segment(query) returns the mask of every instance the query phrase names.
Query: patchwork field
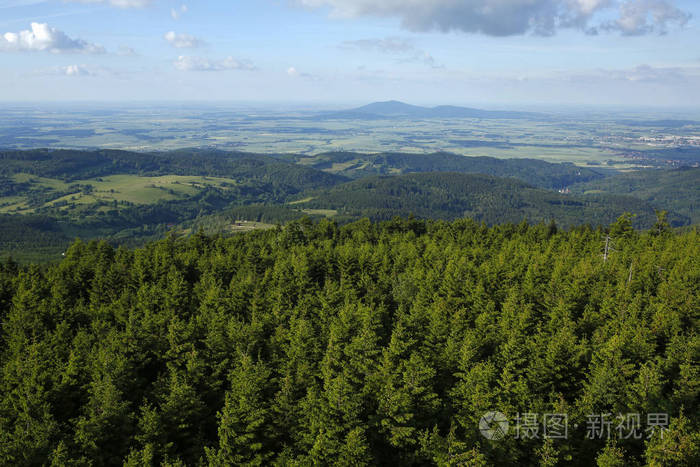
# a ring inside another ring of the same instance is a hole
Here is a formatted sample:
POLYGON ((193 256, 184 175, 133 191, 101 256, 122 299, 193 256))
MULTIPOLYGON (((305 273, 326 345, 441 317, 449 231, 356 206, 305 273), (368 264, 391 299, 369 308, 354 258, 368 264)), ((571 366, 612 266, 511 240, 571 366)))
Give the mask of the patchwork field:
POLYGON ((700 162, 700 115, 609 112, 565 112, 533 114, 531 118, 512 119, 452 118, 324 118, 316 111, 256 111, 212 107, 137 107, 76 113, 66 109, 8 108, 0 110, 0 147, 21 149, 42 147, 91 149, 106 148, 145 151, 178 149, 190 147, 207 147, 271 154, 290 153, 311 155, 331 151, 431 153, 437 151, 447 151, 467 156, 487 156, 501 158, 534 158, 551 162, 570 162, 580 166, 602 166, 620 169, 655 163, 646 153, 671 151, 660 158, 672 165, 679 163, 672 151, 677 148, 692 148, 692 161, 700 162))
POLYGON ((226 188, 233 186, 238 182, 232 179, 202 176, 185 176, 171 175, 150 177, 125 174, 113 175, 67 183, 57 179, 45 178, 23 173, 13 175, 13 180, 18 183, 29 183, 31 192, 24 196, 14 196, 0 197, 0 213, 16 213, 27 214, 44 207, 66 208, 78 204, 89 204, 101 202, 123 202, 137 204, 151 204, 162 201, 186 198, 194 195, 206 187, 226 188), (32 193, 44 193, 48 200, 39 205, 31 203, 32 193))

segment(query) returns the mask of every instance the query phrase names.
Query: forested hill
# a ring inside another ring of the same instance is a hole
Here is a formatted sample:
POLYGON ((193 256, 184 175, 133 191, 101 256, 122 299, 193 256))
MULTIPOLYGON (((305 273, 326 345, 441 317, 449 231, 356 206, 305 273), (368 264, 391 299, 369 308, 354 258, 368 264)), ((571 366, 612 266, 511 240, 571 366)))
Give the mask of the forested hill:
POLYGON ((515 178, 541 188, 560 189, 576 183, 601 179, 605 176, 599 171, 563 163, 553 163, 532 159, 501 159, 489 157, 470 157, 444 152, 425 154, 418 154, 391 152, 375 154, 348 152, 329 152, 316 155, 284 155, 286 159, 321 170, 356 179, 374 175, 392 175, 419 172, 451 172, 474 173, 503 177, 515 178))
POLYGON ((605 176, 599 171, 562 163, 553 163, 532 159, 501 159, 489 157, 469 157, 443 152, 429 154, 391 153, 368 154, 349 152, 331 152, 314 155, 290 154, 272 156, 240 152, 193 148, 157 153, 142 153, 114 150, 85 151, 41 149, 25 151, 0 150, 0 176, 25 173, 48 178, 55 178, 68 182, 118 174, 136 174, 144 176, 173 175, 193 175, 254 178, 297 187, 310 188, 333 185, 349 178, 355 179, 373 175, 383 175, 419 172, 463 172, 514 178, 542 188, 557 189, 577 183, 601 179, 605 176))
POLYGON ((641 199, 658 206, 662 206, 684 215, 690 217, 693 223, 700 223, 700 168, 685 167, 680 169, 670 170, 644 170, 616 175, 606 179, 590 181, 572 186, 572 191, 583 193, 604 193, 631 196, 641 199))
POLYGON ((284 228, 223 238, 196 235, 180 240, 170 238, 133 251, 95 242, 73 244, 60 264, 46 268, 0 265, 0 464, 16 466, 53 465, 224 465, 541 466, 700 466, 700 413, 698 311, 700 307, 700 233, 673 234, 663 222, 641 235, 623 218, 606 230, 614 246, 603 260, 605 230, 584 228, 559 233, 554 226, 501 225, 489 229, 467 219, 451 223, 396 220, 379 225, 364 221, 341 227, 330 221, 291 223, 284 228), (509 423, 504 432, 480 429, 481 417, 495 410, 509 423))
POLYGON ((587 187, 574 182, 604 183, 599 172, 570 165, 520 159, 471 158, 445 153, 418 155, 395 153, 378 154, 332 153, 317 155, 261 155, 201 148, 158 153, 140 153, 110 150, 81 151, 65 150, 0 151, 0 257, 11 255, 22 260, 57 260, 73 238, 105 238, 109 241, 133 246, 162 237, 171 230, 187 234, 201 226, 209 232, 232 232, 241 220, 267 223, 260 229, 309 215, 317 219, 326 215, 344 223, 366 217, 377 221, 412 214, 421 218, 452 219, 470 217, 491 225, 504 222, 553 221, 565 228, 582 224, 607 225, 624 212, 635 213, 634 226, 647 229, 655 222, 655 209, 669 211, 668 219, 673 227, 686 225, 698 218, 700 194, 694 181, 698 169, 689 169, 677 177, 659 171, 662 188, 654 190, 654 179, 646 174, 628 196, 611 193, 564 195, 551 190, 566 186, 587 187))
POLYGON ((174 175, 196 175, 224 177, 260 181, 283 187, 290 187, 297 191, 314 187, 330 186, 346 180, 344 177, 315 170, 311 168, 282 161, 273 157, 250 153, 221 151, 210 149, 192 149, 155 153, 145 153, 111 150, 85 151, 39 149, 30 151, 0 151, 0 176, 24 173, 47 178, 55 178, 68 182, 118 174, 135 174, 143 176, 174 175))
MULTIPOLYGON (((376 220, 387 220, 397 215, 402 216, 413 214, 422 218, 443 219, 472 218, 490 225, 507 222, 517 223, 525 219, 535 222, 554 220, 559 224, 567 227, 584 224, 600 225, 609 223, 625 212, 636 214, 634 221, 638 227, 650 228, 656 219, 654 208, 645 202, 629 197, 607 195, 578 197, 535 188, 521 181, 480 175, 445 172, 447 173, 424 173, 393 176, 368 177, 313 193, 307 198, 295 204, 295 208, 335 210, 340 218, 347 217, 353 218, 366 217, 376 220)), ((689 221, 685 217, 673 214, 670 219, 674 225, 686 225, 689 221)))
POLYGON ((48 261, 56 260, 73 238, 107 238, 114 242, 136 244, 150 238, 160 238, 178 224, 231 207, 257 203, 284 203, 290 197, 306 190, 323 188, 347 181, 344 177, 261 155, 192 149, 162 153, 141 153, 108 150, 90 151, 58 150, 0 151, 0 257, 11 255, 18 258, 48 261))

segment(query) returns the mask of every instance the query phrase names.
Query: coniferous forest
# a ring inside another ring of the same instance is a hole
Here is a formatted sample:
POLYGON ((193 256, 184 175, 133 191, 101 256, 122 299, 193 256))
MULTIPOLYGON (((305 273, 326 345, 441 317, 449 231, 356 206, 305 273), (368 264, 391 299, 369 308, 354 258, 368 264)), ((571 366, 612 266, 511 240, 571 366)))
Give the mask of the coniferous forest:
POLYGON ((651 231, 635 231, 628 215, 606 228, 577 227, 565 231, 552 224, 507 224, 491 227, 468 220, 448 222, 398 218, 377 224, 365 220, 342 226, 328 220, 301 220, 273 229, 224 237, 196 234, 186 238, 170 237, 134 250, 95 241, 72 243, 60 264, 22 266, 7 260, 0 267, 0 464, 17 466, 286 465, 450 465, 700 466, 700 392, 698 319, 700 312, 700 235, 697 230, 672 231, 661 216, 651 231))

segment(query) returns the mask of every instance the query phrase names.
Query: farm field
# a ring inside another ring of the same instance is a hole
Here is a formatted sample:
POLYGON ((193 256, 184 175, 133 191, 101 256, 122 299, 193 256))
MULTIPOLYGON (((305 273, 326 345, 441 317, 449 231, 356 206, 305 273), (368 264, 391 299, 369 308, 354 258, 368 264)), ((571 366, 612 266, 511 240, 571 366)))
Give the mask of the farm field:
POLYGON ((55 193, 56 197, 49 200, 39 206, 29 206, 29 195, 0 197, 0 213, 30 214, 39 208, 50 207, 65 208, 77 204, 91 204, 101 202, 124 202, 140 205, 185 198, 194 195, 205 187, 225 188, 235 185, 236 181, 231 179, 203 176, 188 176, 170 175, 150 177, 126 174, 119 174, 67 183, 57 179, 45 178, 22 173, 13 175, 13 181, 20 183, 28 183, 33 191, 42 190, 55 193))
POLYGON ((0 111, 0 147, 22 149, 42 147, 88 149, 108 148, 140 151, 169 150, 192 147, 203 147, 271 154, 315 154, 332 151, 428 153, 438 151, 447 151, 466 156, 485 156, 501 158, 533 158, 551 162, 570 162, 580 166, 603 166, 620 170, 651 164, 660 157, 666 167, 684 163, 674 158, 673 151, 679 148, 691 148, 690 163, 700 163, 700 116, 681 114, 653 114, 617 112, 597 113, 564 112, 533 114, 532 118, 510 119, 452 118, 330 118, 314 110, 298 111, 269 110, 252 112, 234 107, 128 107, 100 111, 91 108, 80 112, 57 107, 27 109, 10 106, 0 111))

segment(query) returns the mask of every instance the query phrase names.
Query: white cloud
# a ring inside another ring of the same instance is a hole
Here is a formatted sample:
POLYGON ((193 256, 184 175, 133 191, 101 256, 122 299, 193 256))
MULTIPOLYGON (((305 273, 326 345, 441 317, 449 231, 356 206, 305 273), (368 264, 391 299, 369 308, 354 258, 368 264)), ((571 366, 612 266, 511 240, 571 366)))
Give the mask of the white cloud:
POLYGON ((675 6, 675 0, 293 0, 298 4, 311 8, 329 7, 333 16, 354 18, 364 16, 391 17, 400 19, 403 27, 413 31, 458 31, 496 36, 505 36, 532 33, 542 35, 552 35, 560 28, 571 28, 583 30, 589 33, 597 33, 598 29, 617 30, 625 34, 663 33, 670 24, 684 25, 690 16, 675 6), (612 21, 601 22, 599 13, 609 10, 612 15, 617 8, 616 18, 612 21))
POLYGON ((383 39, 366 39, 341 42, 341 47, 346 48, 353 48, 375 50, 385 53, 400 54, 409 53, 413 53, 416 48, 409 40, 395 37, 391 37, 383 39))
POLYGON ((597 9, 611 5, 611 0, 575 0, 575 4, 572 5, 573 8, 578 10, 581 14, 590 14, 596 11, 597 9))
POLYGON ((401 62, 421 62, 431 67, 438 68, 436 61, 430 53, 415 46, 410 40, 397 37, 390 37, 382 39, 367 39, 347 41, 342 42, 340 47, 346 49, 351 49, 375 51, 381 53, 394 56, 399 57, 401 62))
POLYGON ((93 74, 92 72, 83 66, 75 65, 70 65, 62 68, 63 72, 68 76, 92 76, 93 74))
POLYGON ((630 0, 620 5, 619 12, 619 18, 608 27, 619 30, 624 34, 629 35, 643 35, 651 32, 666 33, 668 24, 673 23, 685 25, 690 18, 689 14, 682 11, 675 7, 666 0, 630 0))
POLYGON ((83 3, 106 3, 113 6, 120 8, 141 8, 147 6, 153 2, 153 0, 66 0, 64 1, 83 3))
POLYGON ((207 58, 194 56, 179 56, 177 60, 174 63, 175 68, 181 71, 216 71, 239 70, 254 70, 257 68, 248 60, 237 60, 232 57, 228 57, 222 60, 212 60, 207 58))
POLYGON ((171 16, 174 20, 178 20, 182 15, 188 11, 188 9, 187 5, 183 4, 182 4, 179 9, 177 8, 172 8, 171 11, 171 16))
POLYGON ((53 53, 105 53, 104 48, 98 45, 87 42, 81 39, 75 39, 71 38, 63 32, 51 27, 44 23, 40 23, 32 22, 29 30, 23 30, 17 33, 11 32, 6 33, 0 37, 0 51, 13 52, 45 51, 53 53))
POLYGON ((169 31, 164 35, 164 39, 170 43, 170 45, 176 48, 195 48, 204 45, 204 42, 200 39, 188 34, 178 34, 173 31, 169 31))
POLYGON ((291 66, 293 67, 289 67, 286 71, 287 75, 294 78, 303 78, 313 80, 319 80, 318 76, 315 75, 310 73, 302 72, 301 72, 295 68, 297 67, 291 66))
POLYGON ((115 76, 119 74, 108 68, 97 66, 81 64, 71 64, 73 65, 59 66, 36 70, 37 75, 61 76, 70 77, 89 77, 110 75, 115 76))

